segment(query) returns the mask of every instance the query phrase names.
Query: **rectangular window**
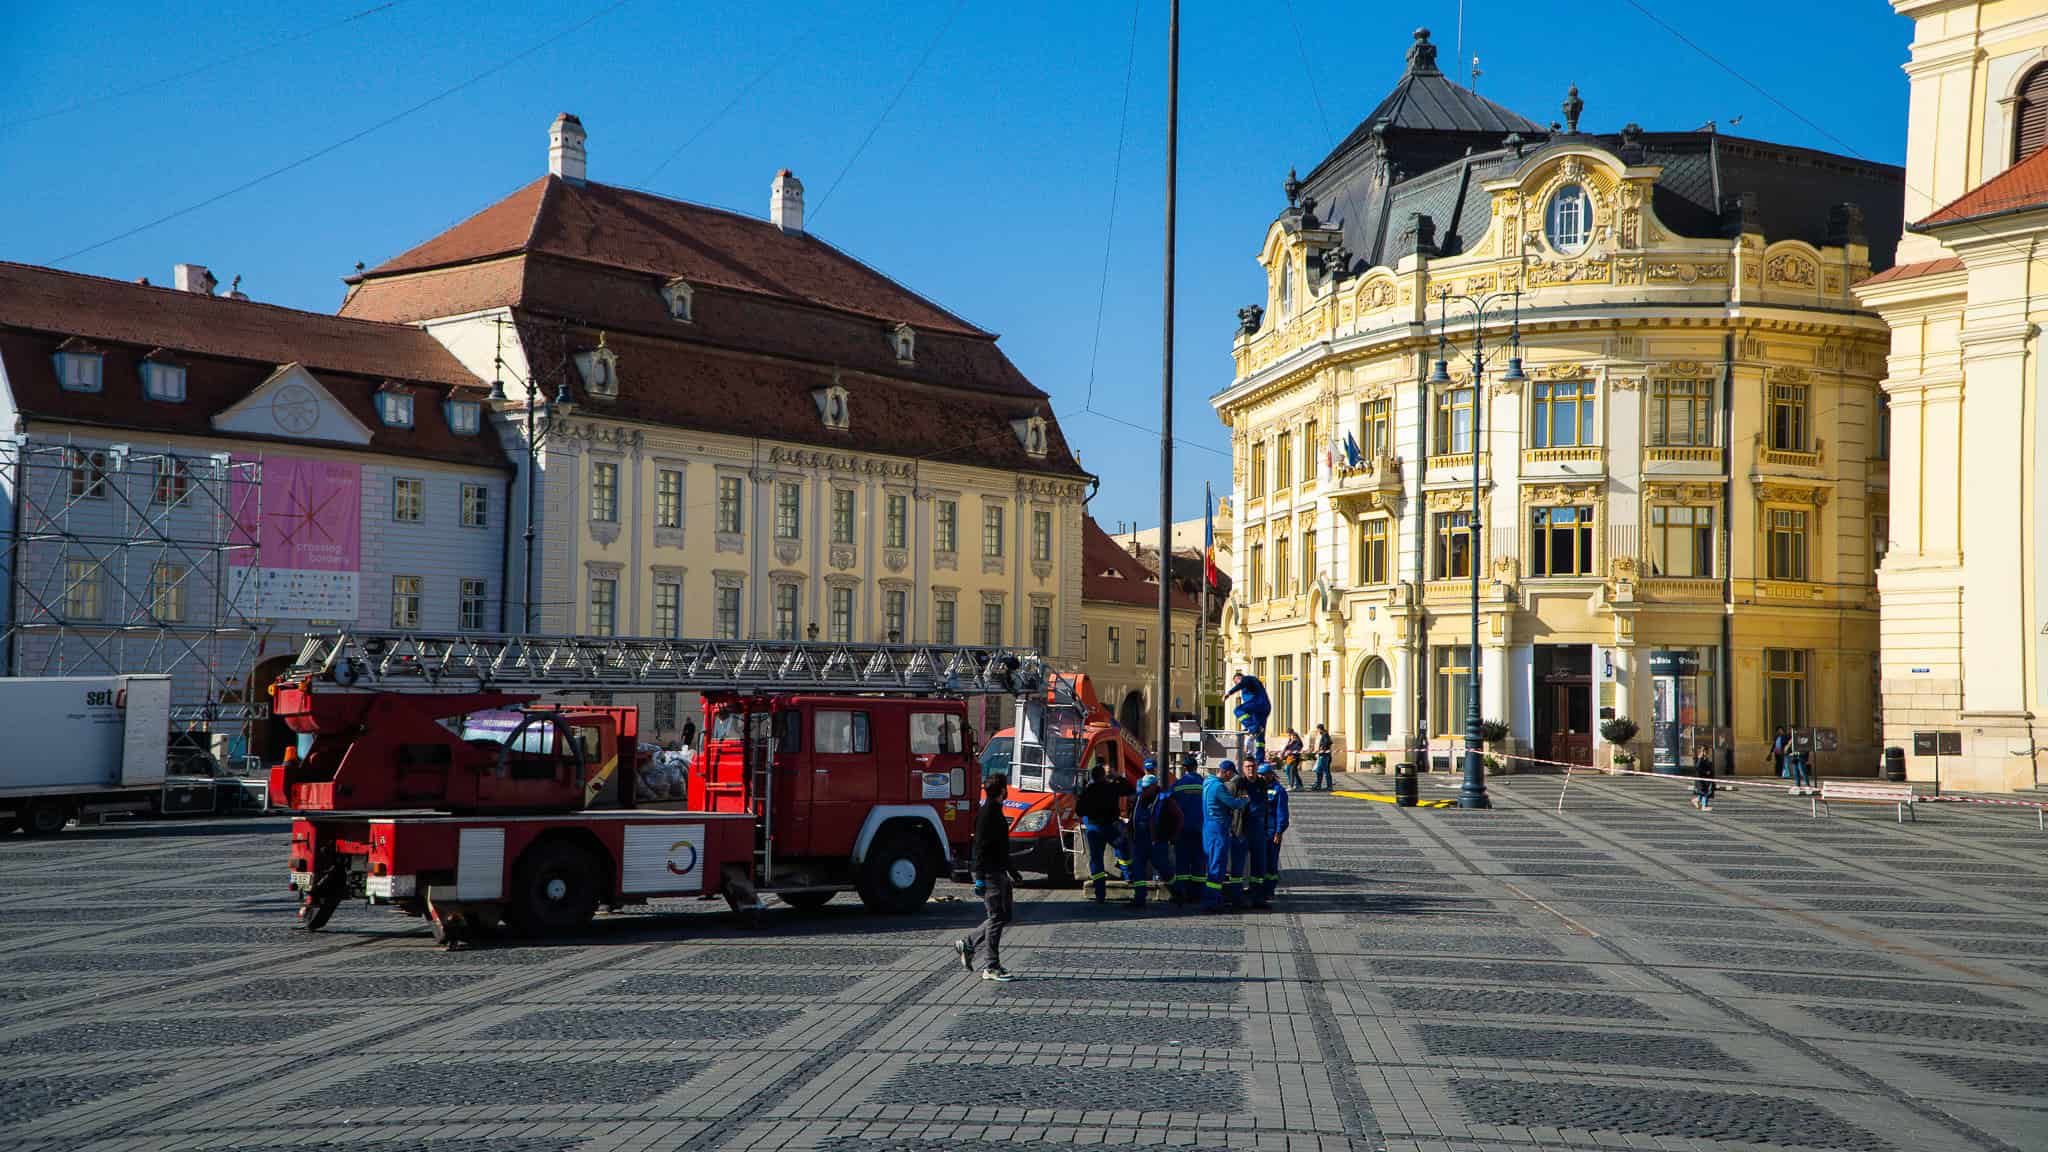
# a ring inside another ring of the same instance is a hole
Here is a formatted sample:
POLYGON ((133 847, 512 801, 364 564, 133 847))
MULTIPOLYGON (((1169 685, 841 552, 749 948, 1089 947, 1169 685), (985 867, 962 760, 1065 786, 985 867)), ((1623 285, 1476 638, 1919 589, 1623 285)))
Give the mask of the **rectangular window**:
POLYGON ((855 541, 855 493, 848 489, 832 489, 831 494, 830 515, 831 543, 851 546, 855 541))
POLYGON ((653 610, 654 635, 664 638, 679 638, 682 631, 682 586, 677 582, 659 582, 654 585, 653 610))
POLYGON ((1876 395, 1876 433, 1873 454, 1877 460, 1888 461, 1891 457, 1890 446, 1892 421, 1889 394, 1881 391, 1876 395))
POLYGON ((1052 527, 1053 519, 1050 511, 1042 510, 1034 510, 1032 514, 1032 558, 1035 563, 1050 563, 1052 558, 1052 527))
POLYGON ((814 715, 814 753, 824 755, 864 754, 870 751, 869 718, 867 712, 835 711, 820 710, 814 715))
POLYGON ((659 693, 654 698, 654 727, 659 731, 673 731, 677 726, 678 702, 676 695, 672 693, 659 693))
POLYGON ((1108 657, 1108 663, 1117 664, 1121 662, 1121 638, 1119 626, 1112 625, 1107 627, 1108 657))
POLYGON ((1564 506, 1534 509, 1532 513, 1532 575, 1540 577, 1588 576, 1594 573, 1593 544, 1594 510, 1589 507, 1564 506))
POLYGON ((1141 628, 1136 631, 1134 650, 1135 664, 1139 667, 1147 667, 1149 660, 1149 652, 1148 633, 1146 629, 1141 628))
POLYGON ((464 484, 461 488, 461 523, 464 527, 481 528, 487 526, 488 490, 485 486, 477 484, 464 484))
POLYGON ((445 414, 451 431, 458 435, 467 436, 475 435, 479 431, 480 421, 480 405, 472 401, 449 400, 446 405, 445 414))
POLYGON ((97 353, 61 352, 56 355, 61 387, 66 391, 85 392, 99 392, 101 389, 103 358, 97 353))
POLYGON ((160 506, 175 507, 183 503, 190 489, 190 476, 188 464, 182 458, 166 457, 158 460, 156 477, 152 493, 152 502, 160 506))
POLYGON ((393 391, 384 391, 377 394, 379 417, 387 427, 408 428, 413 427, 414 411, 414 398, 411 394, 393 391))
POLYGON ((984 505, 982 541, 982 555, 988 558, 998 558, 1004 555, 1004 507, 996 504, 984 505))
POLYGON ((87 559, 66 560, 64 599, 66 620, 76 621, 101 619, 104 609, 104 582, 102 566, 97 560, 87 559))
POLYGON ((884 639, 886 643, 899 644, 908 642, 907 615, 907 592, 900 589, 886 589, 883 594, 883 611, 884 639))
POLYGON ((1387 582, 1391 539, 1391 520, 1385 517, 1377 517, 1360 521, 1357 528, 1358 540, 1357 582, 1362 585, 1379 585, 1387 582))
POLYGON ((799 587, 792 583, 779 583, 773 587, 773 616, 774 638, 779 641, 795 641, 798 637, 798 617, 799 587))
POLYGON ((487 582, 481 579, 464 579, 460 581, 459 618, 459 627, 464 630, 475 631, 483 630, 486 626, 487 582))
POLYGON ((1363 402, 1359 406, 1360 433, 1358 437, 1358 445, 1361 455, 1368 460, 1378 457, 1391 455, 1391 402, 1388 398, 1363 402))
POLYGON ((957 538, 958 518, 957 501, 941 499, 935 502, 935 533, 934 551, 941 553, 955 553, 957 549, 957 538))
POLYGON ((775 535, 777 540, 795 541, 801 538, 801 487, 794 483, 779 483, 776 488, 775 535))
POLYGON ((1319 421, 1310 418, 1303 426, 1301 437, 1302 463, 1301 474, 1304 483, 1311 482, 1317 477, 1317 462, 1321 454, 1321 447, 1319 421))
POLYGON ((615 463, 595 460, 592 465, 590 499, 590 520, 615 524, 619 517, 618 488, 619 466, 615 463))
POLYGON ((738 639, 740 634, 741 606, 741 588, 732 586, 721 586, 714 590, 714 631, 716 639, 731 640, 738 639))
POLYGON ((394 478, 392 485, 392 519, 398 522, 419 522, 423 519, 424 485, 422 480, 414 478, 394 478))
POLYGON ((1474 390, 1469 387, 1445 388, 1437 393, 1435 413, 1435 453, 1441 455, 1469 453, 1473 451, 1474 390))
POLYGON ((612 636, 616 634, 617 611, 617 579, 605 577, 594 577, 590 581, 588 622, 589 634, 596 636, 612 636))
POLYGON ((944 753, 957 753, 963 750, 963 719, 956 713, 934 712, 918 712, 909 715, 909 746, 912 755, 928 756, 944 753))
POLYGON ((1808 389, 1806 385, 1776 384, 1770 388, 1769 446, 1772 450, 1787 451, 1806 451, 1808 444, 1808 389))
POLYGON ((1293 593, 1290 568, 1290 537, 1283 535, 1276 539, 1273 554, 1273 567, 1274 571, 1273 592, 1274 597, 1286 597, 1293 593))
POLYGON ((1466 512, 1439 513, 1434 517, 1433 578, 1438 580, 1455 579, 1469 579, 1472 573, 1472 544, 1470 528, 1470 514, 1466 512))
POLYGON ((1871 543, 1873 551, 1873 569, 1881 567, 1888 552, 1888 515, 1871 515, 1870 522, 1871 543))
POLYGON ((1051 653, 1051 608, 1047 605, 1033 605, 1031 612, 1031 646, 1042 655, 1051 653))
POLYGON ((982 644, 990 646, 996 646, 1002 644, 1003 624, 1003 603, 999 600, 984 600, 982 607, 982 644))
POLYGON ((1283 734, 1294 724, 1293 705, 1296 688, 1295 663, 1293 655, 1281 655, 1274 658, 1274 663, 1273 730, 1283 734))
POLYGON ((1653 506, 1650 510, 1650 533, 1649 546, 1652 575, 1677 578, 1711 578, 1714 574, 1714 512, 1711 507, 1653 506))
POLYGON ((1293 443, 1291 433, 1281 432, 1275 435, 1273 453, 1274 475, 1273 485, 1276 492, 1293 484, 1293 443))
POLYGON ((1703 379, 1652 380, 1649 407, 1649 444, 1658 447, 1708 447, 1713 445, 1713 382, 1703 379))
POLYGON ((939 599, 934 602, 934 643, 942 645, 951 645, 956 643, 956 602, 951 599, 939 599))
POLYGON ((834 642, 845 643, 851 642, 853 635, 854 589, 843 586, 835 586, 828 589, 828 639, 834 642))
POLYGON ((1536 383, 1534 388, 1533 443, 1535 448, 1585 446, 1594 443, 1594 416, 1593 383, 1589 380, 1536 383))
POLYGON ((1249 549, 1248 574, 1250 587, 1249 598, 1255 601, 1265 599, 1267 594, 1264 578, 1264 552, 1262 543, 1253 543, 1249 549))
POLYGON ((1432 702, 1432 717, 1437 736, 1454 736, 1464 733, 1469 695, 1472 687, 1472 671, 1470 646, 1438 646, 1434 649, 1435 693, 1432 702))
POLYGON ((893 549, 907 549, 908 529, 909 496, 902 494, 887 494, 885 500, 884 546, 893 549))
POLYGON ((665 529, 681 529, 683 522, 683 471, 676 469, 658 469, 657 474, 655 516, 655 527, 665 529))
POLYGON ((183 401, 186 395, 186 370, 182 367, 165 363, 145 362, 142 366, 142 372, 145 394, 150 399, 169 402, 183 401))
POLYGON ((107 454, 102 450, 89 450, 73 448, 67 450, 69 465, 69 494, 72 499, 105 499, 107 494, 107 454))
POLYGON ((150 589, 151 614, 159 621, 166 623, 177 623, 186 619, 186 595, 185 578, 188 570, 182 566, 168 563, 158 563, 152 567, 150 589))
POLYGON ((1772 580, 1803 581, 1808 580, 1808 512, 1798 510, 1773 508, 1768 513, 1767 577, 1772 580))
POLYGON ((1300 551, 1299 576, 1304 589, 1311 587, 1316 577, 1317 545, 1317 532, 1313 528, 1303 531, 1300 551))
POLYGON ((1765 649, 1766 679, 1766 728, 1773 733, 1779 727, 1804 728, 1808 721, 1808 652, 1804 650, 1780 649, 1765 649))
POLYGON ((1247 480, 1249 487, 1248 498, 1259 498, 1264 494, 1266 477, 1267 449, 1265 442, 1261 440, 1253 443, 1251 447, 1251 457, 1247 480))
POLYGON ((391 626, 395 629, 411 630, 420 628, 424 579, 419 576, 400 575, 392 577, 391 626))
POLYGON ((1090 642, 1088 625, 1084 622, 1081 626, 1081 662, 1085 665, 1090 656, 1090 642))
POLYGON ((742 478, 735 476, 723 476, 718 479, 716 507, 716 529, 719 533, 737 535, 742 532, 743 504, 742 478))

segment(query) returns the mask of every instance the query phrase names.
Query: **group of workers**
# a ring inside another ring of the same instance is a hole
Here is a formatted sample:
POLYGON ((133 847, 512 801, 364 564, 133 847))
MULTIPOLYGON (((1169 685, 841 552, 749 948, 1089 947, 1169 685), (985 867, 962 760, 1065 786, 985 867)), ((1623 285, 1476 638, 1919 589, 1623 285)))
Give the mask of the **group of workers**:
POLYGON ((1105 902, 1111 863, 1132 887, 1131 907, 1144 907, 1153 892, 1164 893, 1174 905, 1198 907, 1207 913, 1237 907, 1268 908, 1280 881, 1279 853, 1289 822, 1288 794, 1275 766, 1257 754, 1245 771, 1226 759, 1205 779, 1192 753, 1184 757, 1178 779, 1168 770, 1163 780, 1148 760, 1143 778, 1135 786, 1096 767, 1075 806, 1087 843, 1093 900, 1105 902), (1125 798, 1131 800, 1129 818, 1121 816, 1125 798))

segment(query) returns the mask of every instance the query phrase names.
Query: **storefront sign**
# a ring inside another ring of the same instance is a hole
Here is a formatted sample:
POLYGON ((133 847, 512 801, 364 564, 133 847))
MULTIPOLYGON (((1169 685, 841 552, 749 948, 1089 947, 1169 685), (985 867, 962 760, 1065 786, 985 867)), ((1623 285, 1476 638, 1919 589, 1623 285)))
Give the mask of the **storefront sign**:
POLYGON ((1650 669, 1653 676, 1696 676, 1698 672, 1698 657, 1693 651, 1653 651, 1650 656, 1650 669))

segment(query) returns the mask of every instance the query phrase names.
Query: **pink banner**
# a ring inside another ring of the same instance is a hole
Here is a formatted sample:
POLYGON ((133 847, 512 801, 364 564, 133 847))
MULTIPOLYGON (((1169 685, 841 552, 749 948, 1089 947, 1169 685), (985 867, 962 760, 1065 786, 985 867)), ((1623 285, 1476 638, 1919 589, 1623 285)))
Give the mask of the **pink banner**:
POLYGON ((260 527, 253 523, 255 508, 244 508, 242 533, 261 542, 257 556, 241 553, 243 564, 253 560, 263 568, 298 571, 353 572, 360 570, 361 468, 357 463, 272 456, 262 459, 260 527))

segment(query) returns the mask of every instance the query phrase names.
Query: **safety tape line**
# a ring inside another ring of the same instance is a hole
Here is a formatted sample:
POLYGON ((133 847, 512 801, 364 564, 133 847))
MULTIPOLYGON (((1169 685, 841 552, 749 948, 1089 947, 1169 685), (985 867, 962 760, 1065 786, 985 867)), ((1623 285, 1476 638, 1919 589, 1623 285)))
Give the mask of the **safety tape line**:
MULTIPOLYGON (((1394 804, 1398 803, 1395 797, 1371 793, 1338 790, 1331 793, 1336 796, 1394 804)), ((1428 800, 1418 800, 1414 807, 1443 809, 1455 807, 1457 801, 1448 799, 1430 799, 1428 800)))

